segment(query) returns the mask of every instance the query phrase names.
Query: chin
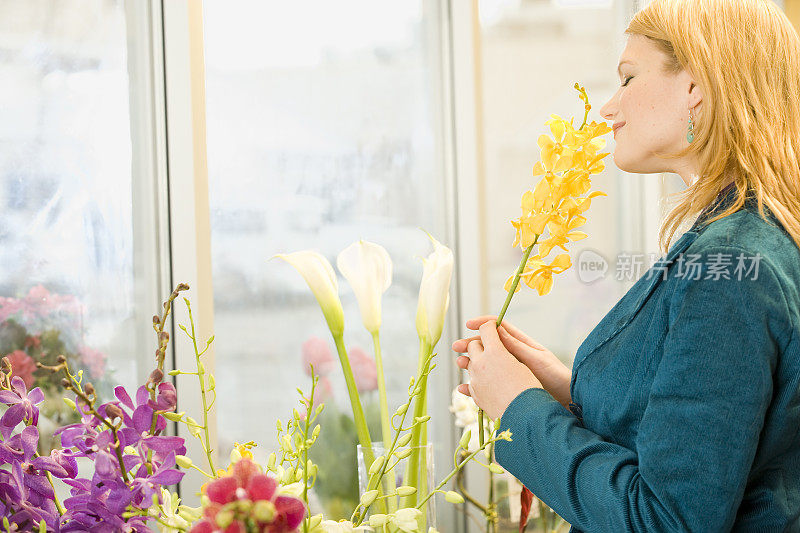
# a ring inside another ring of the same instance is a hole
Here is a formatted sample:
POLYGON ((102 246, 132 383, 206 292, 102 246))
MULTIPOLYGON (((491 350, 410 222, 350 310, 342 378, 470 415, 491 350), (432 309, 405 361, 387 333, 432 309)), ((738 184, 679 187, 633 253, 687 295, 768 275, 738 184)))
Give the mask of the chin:
POLYGON ((616 166, 621 170, 628 173, 643 174, 647 174, 667 172, 668 170, 664 169, 662 165, 655 164, 651 161, 644 160, 640 157, 635 157, 630 154, 626 154, 617 149, 613 154, 613 159, 616 166))

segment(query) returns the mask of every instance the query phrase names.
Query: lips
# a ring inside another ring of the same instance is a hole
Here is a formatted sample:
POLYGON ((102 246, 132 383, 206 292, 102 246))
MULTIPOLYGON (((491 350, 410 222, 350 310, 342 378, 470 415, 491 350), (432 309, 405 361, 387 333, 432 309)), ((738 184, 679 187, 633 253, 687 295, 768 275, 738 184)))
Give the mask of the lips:
POLYGON ((614 136, 615 136, 618 130, 626 124, 626 122, 620 122, 613 125, 613 132, 614 136))

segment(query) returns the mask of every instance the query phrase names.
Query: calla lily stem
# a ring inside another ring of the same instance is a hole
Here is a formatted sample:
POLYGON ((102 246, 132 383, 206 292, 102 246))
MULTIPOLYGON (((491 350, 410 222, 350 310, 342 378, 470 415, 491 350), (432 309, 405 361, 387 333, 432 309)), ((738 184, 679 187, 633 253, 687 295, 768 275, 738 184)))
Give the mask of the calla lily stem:
POLYGON ((363 452, 366 465, 371 465, 374 460, 374 454, 372 449, 371 440, 360 398, 344 344, 343 336, 339 334, 333 336, 339 357, 345 379, 353 413, 357 436, 363 452))

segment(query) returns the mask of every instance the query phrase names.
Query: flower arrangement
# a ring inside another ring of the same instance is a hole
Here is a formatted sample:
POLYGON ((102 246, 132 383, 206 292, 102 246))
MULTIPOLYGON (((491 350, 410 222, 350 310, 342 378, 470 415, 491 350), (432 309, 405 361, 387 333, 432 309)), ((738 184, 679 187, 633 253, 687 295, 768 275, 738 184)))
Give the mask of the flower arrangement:
MULTIPOLYGON (((6 407, 0 421, 0 511, 3 531, 103 531, 148 532, 156 528, 162 531, 219 532, 322 533, 364 531, 436 533, 435 524, 428 523, 428 511, 437 493, 453 504, 465 503, 464 495, 444 488, 454 477, 458 488, 463 467, 472 462, 489 469, 489 503, 482 506, 467 495, 485 514, 488 532, 496 530, 497 514, 492 476, 505 473, 493 460, 494 443, 513 438, 477 413, 474 421, 459 415, 466 428, 453 454, 453 469, 438 482, 429 481, 426 448, 428 440, 427 386, 449 303, 449 287, 454 263, 452 251, 429 235, 434 250, 424 259, 416 316, 419 351, 416 375, 410 379, 406 401, 392 411, 388 404, 380 341, 381 297, 391 284, 393 263, 381 245, 358 240, 339 254, 336 264, 356 294, 363 324, 373 339, 374 361, 362 350, 345 348, 344 315, 333 266, 320 254, 309 250, 277 255, 300 273, 317 299, 331 334, 346 383, 356 434, 366 466, 366 485, 347 520, 334 521, 309 512, 309 493, 314 490, 321 469, 314 461, 313 447, 322 432, 323 399, 331 393, 328 377, 335 365, 333 355, 324 351, 317 340, 310 339, 303 352, 312 382, 308 396, 299 389, 301 408, 293 411, 286 424, 277 420, 279 449, 270 454, 264 467, 253 460, 253 442, 235 445, 226 469, 214 464, 207 416, 216 400, 216 382, 201 360, 215 339, 197 339, 190 301, 184 298, 190 323, 178 326, 194 345, 195 368, 165 371, 165 357, 170 337, 164 326, 176 299, 189 285, 178 284, 152 322, 157 342, 155 366, 147 381, 132 394, 123 387, 113 389, 113 399, 102 401, 103 394, 89 379, 99 377, 64 354, 35 364, 13 353, 0 363, 0 404, 6 407), (63 402, 76 421, 55 430, 62 446, 40 455, 40 407, 45 398, 42 385, 24 378, 34 372, 46 376, 46 384, 57 382, 68 395, 63 402), (198 379, 203 410, 199 421, 183 412, 176 412, 177 393, 167 376, 198 379), (185 469, 199 470, 209 481, 200 489, 201 507, 187 507, 170 488, 183 479, 185 469), (167 435, 168 421, 185 425, 205 452, 199 463, 186 455, 185 438, 167 435), (369 427, 360 394, 378 389, 378 429, 369 427), (380 435, 381 453, 374 454, 372 434, 380 435), (66 488, 70 496, 60 501, 57 488, 66 488)), ((554 115, 548 123, 554 138, 540 137, 541 159, 533 171, 544 178, 522 197, 523 216, 512 222, 517 232, 514 246, 521 246, 525 255, 506 287, 508 294, 498 325, 521 281, 544 295, 552 288, 552 276, 570 267, 569 256, 561 253, 548 264, 548 252, 586 235, 574 230, 585 222, 583 214, 599 191, 588 194, 591 174, 602 171, 601 135, 609 131, 606 124, 585 123, 590 107, 584 88, 576 86, 587 110, 580 128, 554 115)), ((532 498, 523 492, 520 527, 524 529, 532 498)), ((13 302, 0 301, 0 310, 15 309, 1 318, 5 319, 24 308, 13 302)))

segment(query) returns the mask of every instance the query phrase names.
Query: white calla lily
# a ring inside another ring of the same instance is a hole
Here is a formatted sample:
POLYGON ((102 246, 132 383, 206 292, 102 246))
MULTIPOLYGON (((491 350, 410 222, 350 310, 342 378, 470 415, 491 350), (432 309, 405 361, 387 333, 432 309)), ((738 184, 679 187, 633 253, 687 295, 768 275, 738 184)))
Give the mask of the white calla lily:
POLYGON ((287 254, 277 254, 272 257, 277 257, 289 263, 302 275, 318 302, 321 308, 329 328, 334 336, 342 336, 344 329, 344 313, 338 293, 338 285, 336 275, 329 261, 319 253, 311 250, 306 250, 287 254))
POLYGON ((446 312, 449 306, 449 289, 454 263, 454 257, 452 251, 428 234, 434 246, 434 250, 428 257, 423 259, 423 275, 420 287, 416 320, 416 326, 419 337, 431 347, 435 346, 441 336, 446 312))
POLYGON ((337 260, 338 269, 347 280, 353 289, 357 299, 365 328, 371 333, 377 332, 381 324, 381 297, 392 283, 392 261, 386 250, 380 245, 365 241, 359 240, 346 248, 338 255, 337 260))

